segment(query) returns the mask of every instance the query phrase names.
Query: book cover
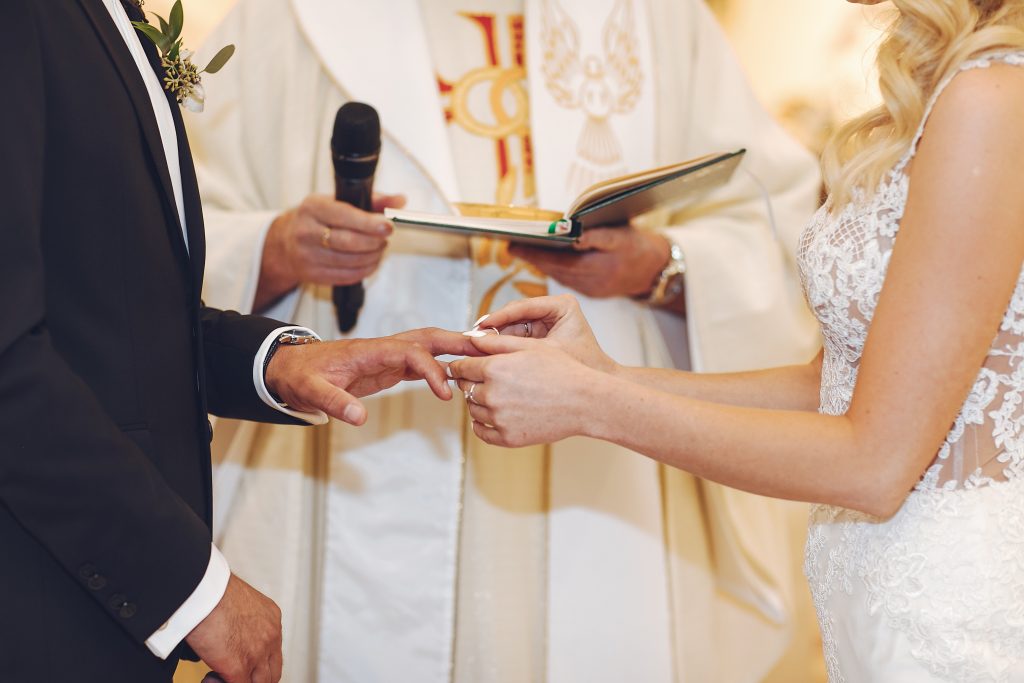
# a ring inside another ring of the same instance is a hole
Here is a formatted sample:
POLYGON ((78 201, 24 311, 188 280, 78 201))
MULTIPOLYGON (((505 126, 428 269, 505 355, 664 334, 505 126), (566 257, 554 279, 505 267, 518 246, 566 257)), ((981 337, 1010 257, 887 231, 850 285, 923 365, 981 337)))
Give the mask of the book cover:
POLYGON ((631 219, 657 208, 670 207, 692 201, 711 190, 724 184, 732 177, 746 150, 742 149, 734 152, 710 154, 685 162, 606 180, 587 188, 564 213, 524 207, 472 204, 458 204, 461 215, 432 214, 401 210, 387 209, 384 213, 396 226, 471 235, 476 234, 493 236, 553 248, 570 248, 587 228, 628 224, 631 219))

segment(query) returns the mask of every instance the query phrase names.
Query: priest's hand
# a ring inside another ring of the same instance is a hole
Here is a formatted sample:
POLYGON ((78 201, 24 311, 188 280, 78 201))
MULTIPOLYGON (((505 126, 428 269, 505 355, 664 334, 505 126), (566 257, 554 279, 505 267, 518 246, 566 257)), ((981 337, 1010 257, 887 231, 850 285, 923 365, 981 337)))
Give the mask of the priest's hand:
POLYGON ((500 354, 459 360, 449 364, 449 372, 455 378, 466 399, 474 433, 488 444, 510 447, 517 447, 554 442, 571 436, 587 434, 586 429, 606 406, 595 405, 594 397, 601 395, 593 390, 612 378, 580 363, 559 348, 541 340, 509 336, 488 335, 487 339, 500 354))
POLYGON ((385 338, 346 340, 324 343, 279 347, 266 369, 265 378, 268 389, 294 410, 305 412, 320 410, 332 417, 357 426, 366 422, 367 412, 359 398, 384 390, 404 380, 425 380, 436 395, 443 400, 451 400, 452 394, 443 365, 434 358, 439 355, 479 355, 471 339, 459 333, 430 328, 416 330, 385 338))
POLYGON ((561 284, 587 296, 597 298, 626 297, 641 297, 649 294, 658 278, 670 260, 670 244, 664 236, 655 231, 626 226, 589 229, 583 233, 574 251, 553 250, 516 245, 510 247, 511 254, 528 262, 561 284))
POLYGON ((569 295, 530 298, 513 302, 481 319, 476 327, 465 334, 471 338, 475 347, 484 354, 505 353, 505 337, 531 337, 535 339, 545 339, 547 344, 555 347, 588 367, 607 373, 615 373, 619 365, 602 350, 575 297, 569 295), (499 331, 498 335, 486 333, 492 331, 499 331))
POLYGON ((326 195, 310 195, 297 207, 284 213, 274 220, 265 239, 254 309, 259 312, 301 284, 348 285, 361 282, 378 268, 394 226, 380 213, 386 208, 401 208, 405 203, 404 196, 374 196, 374 213, 366 212, 326 195))
POLYGON ((282 674, 282 637, 281 612, 277 604, 232 574, 222 599, 214 609, 186 638, 186 642, 213 671, 204 681, 223 681, 227 683, 278 683, 282 674))

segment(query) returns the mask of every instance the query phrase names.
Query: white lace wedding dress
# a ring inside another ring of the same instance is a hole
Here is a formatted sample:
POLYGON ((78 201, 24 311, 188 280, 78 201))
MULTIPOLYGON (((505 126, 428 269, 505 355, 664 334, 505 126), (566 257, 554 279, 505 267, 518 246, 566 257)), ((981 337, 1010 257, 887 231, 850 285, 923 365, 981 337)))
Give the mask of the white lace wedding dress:
MULTIPOLYGON (((820 622, 829 677, 832 683, 955 681, 1024 681, 1024 270, 997 333, 971 391, 935 459, 898 513, 887 521, 832 506, 816 506, 812 509, 805 568, 820 622)), ((799 252, 801 275, 807 298, 820 322, 825 340, 820 412, 838 415, 848 410, 863 349, 904 210, 909 184, 905 171, 924 129, 924 120, 908 152, 883 181, 875 195, 833 212, 823 207, 802 236, 799 252)), ((1024 53, 1003 53, 964 63, 959 71, 986 67, 995 61, 1024 66, 1024 53)), ((926 120, 935 100, 952 77, 938 88, 925 113, 926 120)))

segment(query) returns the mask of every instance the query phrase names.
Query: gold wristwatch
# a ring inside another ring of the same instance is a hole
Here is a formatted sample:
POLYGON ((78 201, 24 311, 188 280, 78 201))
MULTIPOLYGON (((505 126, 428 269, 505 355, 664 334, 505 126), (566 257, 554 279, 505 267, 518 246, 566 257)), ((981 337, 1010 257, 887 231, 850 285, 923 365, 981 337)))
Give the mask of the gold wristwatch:
POLYGON ((667 264, 660 274, 645 302, 649 305, 655 307, 665 307, 676 301, 683 294, 686 265, 684 254, 681 247, 670 238, 666 237, 670 246, 670 257, 667 264))

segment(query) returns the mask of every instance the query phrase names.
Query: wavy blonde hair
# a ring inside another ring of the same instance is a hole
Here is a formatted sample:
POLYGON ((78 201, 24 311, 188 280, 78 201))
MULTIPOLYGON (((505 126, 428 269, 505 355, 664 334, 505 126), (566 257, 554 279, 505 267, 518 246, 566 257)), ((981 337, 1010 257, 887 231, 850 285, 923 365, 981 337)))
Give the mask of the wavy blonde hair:
POLYGON ((823 153, 823 171, 833 208, 841 207, 852 199, 855 188, 871 193, 905 152, 916 134, 928 103, 938 85, 966 60, 987 52, 1024 49, 1024 0, 892 0, 898 11, 879 50, 876 60, 883 105, 846 123, 837 130, 823 153))

